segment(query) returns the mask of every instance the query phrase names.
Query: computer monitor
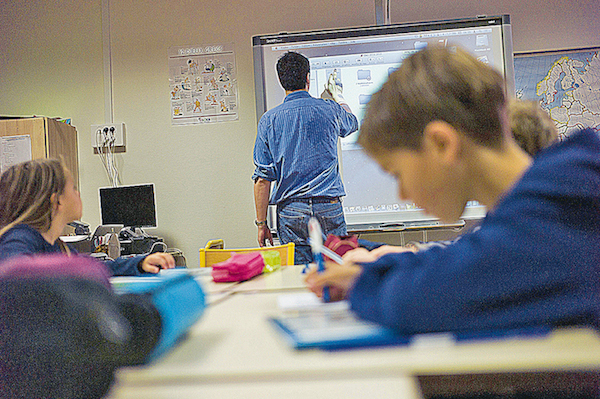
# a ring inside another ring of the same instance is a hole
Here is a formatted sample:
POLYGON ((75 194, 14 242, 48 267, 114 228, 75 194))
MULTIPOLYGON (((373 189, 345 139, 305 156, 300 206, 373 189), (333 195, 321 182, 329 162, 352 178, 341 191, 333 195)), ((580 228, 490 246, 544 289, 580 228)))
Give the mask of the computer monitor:
POLYGON ((99 190, 102 225, 122 225, 125 227, 142 228, 147 227, 157 227, 154 184, 143 184, 137 185, 101 188, 99 190))
MULTIPOLYGON (((360 123, 371 95, 380 88, 389 75, 411 54, 429 45, 459 46, 475 55, 479 60, 496 68, 505 78, 508 94, 514 97, 514 72, 510 16, 504 15, 493 17, 484 17, 403 24, 262 35, 253 37, 253 51, 257 115, 258 119, 266 111, 282 103, 285 93, 279 83, 276 71, 277 60, 287 51, 299 52, 310 60, 310 94, 319 97, 331 72, 335 69, 342 84, 344 97, 360 123)), ((437 218, 426 214, 414 204, 400 201, 395 180, 383 172, 376 163, 369 158, 355 142, 359 134, 355 133, 341 140, 340 162, 342 177, 347 195, 344 199, 344 212, 349 229, 377 229, 413 222, 435 222, 437 218)), ((462 218, 482 218, 485 214, 485 207, 475 202, 469 202, 462 218)))

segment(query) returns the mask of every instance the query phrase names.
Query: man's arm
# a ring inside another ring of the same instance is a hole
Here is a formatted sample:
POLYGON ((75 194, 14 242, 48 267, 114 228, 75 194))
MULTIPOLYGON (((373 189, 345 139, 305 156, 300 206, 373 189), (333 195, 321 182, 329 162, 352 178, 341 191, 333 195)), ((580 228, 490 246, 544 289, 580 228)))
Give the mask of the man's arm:
POLYGON ((331 99, 337 103, 344 111, 340 117, 341 127, 339 135, 344 138, 358 129, 358 121, 356 117, 342 95, 343 91, 343 87, 341 83, 337 78, 337 72, 335 69, 334 72, 330 74, 328 81, 322 94, 321 93, 321 98, 326 99, 331 99))
POLYGON ((334 70, 330 75, 326 87, 326 96, 332 99, 340 105, 346 112, 352 113, 351 109, 345 100, 343 96, 343 87, 341 83, 337 79, 337 70, 334 70))
POLYGON ((271 232, 267 223, 267 210, 269 201, 271 182, 259 177, 255 180, 254 187, 254 193, 256 213, 256 222, 258 229, 258 242, 261 247, 266 246, 267 239, 273 246, 273 240, 271 232))

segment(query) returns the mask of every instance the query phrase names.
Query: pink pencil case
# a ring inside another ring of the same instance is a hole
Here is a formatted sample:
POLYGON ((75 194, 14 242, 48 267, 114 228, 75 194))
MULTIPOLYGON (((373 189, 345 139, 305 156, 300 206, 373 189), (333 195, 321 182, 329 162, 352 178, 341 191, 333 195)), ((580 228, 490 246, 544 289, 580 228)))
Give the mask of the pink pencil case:
POLYGON ((219 263, 213 264, 211 274, 215 282, 231 282, 247 280, 263 272, 264 266, 264 260, 259 251, 251 253, 232 253, 231 257, 225 261, 219 263))

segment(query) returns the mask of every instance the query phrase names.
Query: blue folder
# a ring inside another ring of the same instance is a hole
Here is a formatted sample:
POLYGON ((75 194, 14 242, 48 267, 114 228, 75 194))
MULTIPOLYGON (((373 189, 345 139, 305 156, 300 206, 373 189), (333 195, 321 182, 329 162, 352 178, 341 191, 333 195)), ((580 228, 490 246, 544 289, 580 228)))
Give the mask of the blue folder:
POLYGON ((333 303, 316 308, 286 313, 269 319, 290 345, 294 348, 299 350, 313 348, 328 350, 336 350, 371 347, 425 344, 450 345, 461 342, 468 341, 498 339, 505 339, 515 337, 541 337, 551 332, 552 328, 548 326, 525 327, 491 331, 446 332, 412 335, 399 335, 392 330, 371 322, 358 319, 345 305, 337 306, 333 303))

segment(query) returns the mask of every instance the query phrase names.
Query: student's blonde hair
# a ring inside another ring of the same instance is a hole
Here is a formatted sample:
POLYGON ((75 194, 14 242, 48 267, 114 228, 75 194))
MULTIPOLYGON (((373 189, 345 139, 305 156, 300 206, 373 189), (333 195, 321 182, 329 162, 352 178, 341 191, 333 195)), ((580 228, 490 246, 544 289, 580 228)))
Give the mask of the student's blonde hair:
POLYGON ((513 100, 508 103, 507 112, 511 131, 515 140, 529 155, 533 156, 542 149, 557 141, 558 137, 558 130, 555 124, 546 111, 541 108, 538 102, 525 100, 513 100))
MULTIPOLYGON (((49 230, 51 225, 53 208, 52 195, 59 196, 64 192, 66 184, 65 166, 59 159, 43 159, 24 162, 8 168, 0 177, 0 237, 7 231, 18 224, 25 224, 35 229, 41 233, 49 230)), ((63 252, 69 253, 68 248, 59 240, 63 252)))

